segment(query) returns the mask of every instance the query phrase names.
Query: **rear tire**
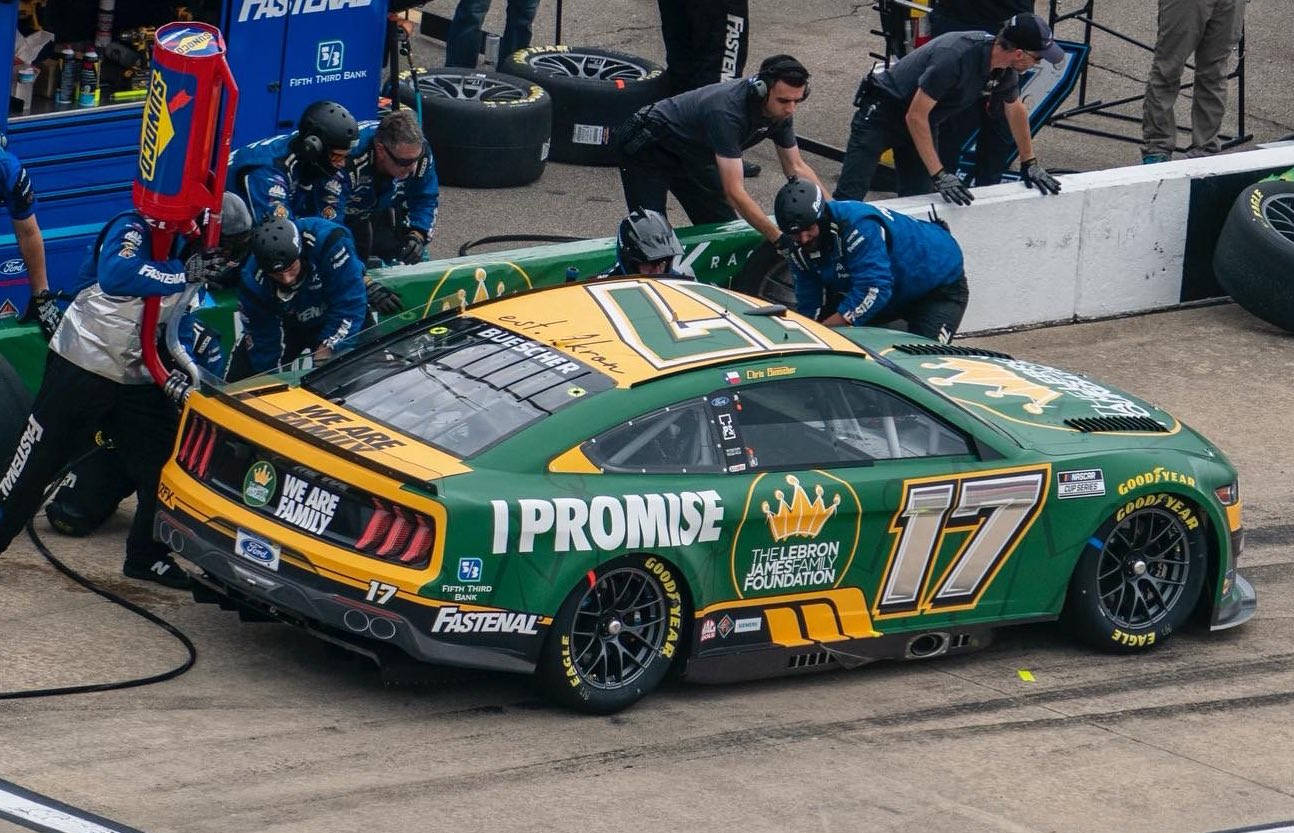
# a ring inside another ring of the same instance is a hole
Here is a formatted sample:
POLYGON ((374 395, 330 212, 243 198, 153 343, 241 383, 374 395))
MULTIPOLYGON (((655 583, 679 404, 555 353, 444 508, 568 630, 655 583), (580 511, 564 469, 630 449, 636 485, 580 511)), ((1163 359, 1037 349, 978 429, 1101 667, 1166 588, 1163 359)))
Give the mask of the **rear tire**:
POLYGON ((1137 497, 1111 516, 1090 538, 1072 576, 1062 620, 1078 638, 1098 648, 1115 653, 1136 653, 1156 646, 1184 624, 1197 604, 1207 573, 1207 550, 1203 520, 1196 508, 1176 495, 1161 493, 1137 497))
POLYGON ((663 68, 651 61, 621 52, 595 48, 558 45, 533 47, 517 51, 501 62, 500 71, 538 83, 553 97, 553 110, 551 159, 560 162, 589 165, 617 165, 614 141, 616 129, 637 110, 667 95, 667 81, 663 68))
POLYGON ((539 681, 546 694, 560 705, 592 714, 610 714, 628 707, 655 688, 665 676, 678 655, 685 615, 680 575, 673 566, 654 556, 629 556, 605 564, 590 573, 592 583, 584 580, 572 590, 555 617, 538 666, 539 681))
POLYGON ((1213 266, 1219 284, 1238 305, 1257 317, 1285 330, 1294 332, 1294 182, 1262 181, 1243 190, 1233 205, 1220 234, 1214 255, 1213 266))
POLYGON ((777 304, 781 304, 794 311, 796 305, 793 276, 788 263, 777 252, 772 244, 765 241, 754 250, 739 273, 732 280, 731 289, 777 304))

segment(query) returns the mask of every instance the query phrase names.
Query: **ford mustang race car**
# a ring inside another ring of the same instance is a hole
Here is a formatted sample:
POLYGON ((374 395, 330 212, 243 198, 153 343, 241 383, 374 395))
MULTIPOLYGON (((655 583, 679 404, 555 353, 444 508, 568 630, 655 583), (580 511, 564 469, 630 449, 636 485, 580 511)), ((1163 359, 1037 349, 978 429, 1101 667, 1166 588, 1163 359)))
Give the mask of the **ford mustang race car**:
POLYGON ((723 288, 684 281, 626 278, 543 289, 368 330, 350 351, 317 368, 295 367, 191 395, 161 487, 156 530, 193 572, 198 599, 289 622, 377 658, 404 655, 430 663, 534 673, 556 701, 605 714, 649 693, 673 665, 684 678, 713 682, 966 652, 986 644, 997 626, 1062 618, 1081 639, 1111 651, 1136 652, 1158 645, 1193 616, 1215 630, 1243 623, 1256 609, 1253 589, 1235 570, 1243 539, 1237 474, 1219 450, 1166 412, 1086 377, 997 353, 868 327, 836 330, 723 288))

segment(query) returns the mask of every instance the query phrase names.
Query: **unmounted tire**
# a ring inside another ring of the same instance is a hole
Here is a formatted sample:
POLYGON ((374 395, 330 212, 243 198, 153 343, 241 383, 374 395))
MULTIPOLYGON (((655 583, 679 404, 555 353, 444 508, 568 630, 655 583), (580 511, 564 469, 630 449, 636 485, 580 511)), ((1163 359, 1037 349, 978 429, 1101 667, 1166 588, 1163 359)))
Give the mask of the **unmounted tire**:
MULTIPOLYGON (((422 108, 422 128, 432 148, 439 182, 451 186, 490 188, 521 186, 540 178, 547 160, 552 126, 552 99, 541 87, 531 81, 499 73, 446 67, 418 71, 417 86, 422 108)), ((409 72, 404 72, 400 87, 401 102, 413 107, 414 95, 409 72)))
MULTIPOLYGON (((31 411, 33 397, 16 372, 6 359, 0 356, 0 467, 6 463, 15 449, 22 430, 31 411)), ((4 471, 0 469, 0 477, 4 476, 4 471)))
POLYGON ((1103 650, 1131 654, 1157 645, 1183 625, 1198 601, 1207 574, 1207 554, 1203 518, 1195 507, 1174 494, 1162 493, 1137 497, 1119 510, 1096 531, 1083 551, 1070 582, 1063 620, 1077 637, 1103 650))
POLYGON ((685 611, 679 571, 655 556, 630 556, 610 562, 593 571, 593 583, 581 582, 566 599, 554 620, 537 669, 540 683, 550 698, 562 705, 587 713, 607 714, 622 710, 653 690, 665 676, 680 649, 685 611))
POLYGON ((1262 181, 1243 190, 1233 205, 1221 231, 1215 251, 1213 265, 1219 285, 1243 308, 1260 319, 1294 333, 1294 183, 1282 181, 1262 181))
POLYGON ((782 304, 793 311, 796 305, 793 276, 785 259, 779 255, 771 243, 765 241, 754 250, 738 274, 732 279, 731 289, 777 304, 782 304))
POLYGON ((603 49, 557 45, 533 47, 517 51, 502 61, 500 68, 503 72, 536 82, 546 89, 553 99, 553 116, 551 158, 555 161, 591 165, 616 165, 616 154, 612 143, 615 131, 630 115, 643 106, 659 100, 667 94, 667 82, 663 68, 653 62, 624 53, 603 49))

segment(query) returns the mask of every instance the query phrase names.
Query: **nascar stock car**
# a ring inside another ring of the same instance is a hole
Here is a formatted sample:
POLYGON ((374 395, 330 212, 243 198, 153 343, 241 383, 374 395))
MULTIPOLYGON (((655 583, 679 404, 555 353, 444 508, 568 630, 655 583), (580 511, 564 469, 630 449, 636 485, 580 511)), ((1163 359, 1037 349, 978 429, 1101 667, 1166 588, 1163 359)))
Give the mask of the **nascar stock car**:
POLYGON ((1080 375, 987 351, 867 327, 834 330, 747 296, 697 282, 626 278, 552 287, 375 328, 327 365, 289 368, 190 396, 172 459, 164 470, 156 530, 193 572, 197 599, 288 622, 377 658, 403 654, 428 663, 534 673, 553 699, 578 709, 604 713, 624 708, 654 688, 672 666, 687 679, 715 682, 959 653, 986 645, 997 626, 1062 618, 1080 638, 1112 651, 1135 652, 1155 647, 1193 616, 1217 630, 1247 621, 1257 606, 1252 588, 1235 570, 1243 539, 1236 471, 1213 445, 1164 411, 1080 375))

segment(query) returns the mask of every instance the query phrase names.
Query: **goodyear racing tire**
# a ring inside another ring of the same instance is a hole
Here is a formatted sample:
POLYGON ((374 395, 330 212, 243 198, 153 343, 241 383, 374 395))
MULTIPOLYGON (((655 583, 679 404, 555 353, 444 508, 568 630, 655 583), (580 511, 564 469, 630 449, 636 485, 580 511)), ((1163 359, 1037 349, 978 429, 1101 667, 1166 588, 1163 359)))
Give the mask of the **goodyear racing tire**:
MULTIPOLYGON (((487 188, 511 187, 528 184, 540 178, 547 158, 552 127, 552 98, 538 85, 528 80, 493 72, 445 67, 417 71, 417 93, 421 98, 422 128, 431 146, 440 183, 453 186, 487 188)), ((404 104, 414 107, 414 92, 408 71, 402 74, 400 97, 404 104)))
POLYGON ((1243 190, 1233 205, 1220 234, 1213 259, 1215 274, 1220 285, 1238 305, 1257 317, 1285 330, 1294 332, 1294 182, 1276 181, 1261 181, 1243 190))
POLYGON ((590 165, 613 165, 617 163, 616 153, 612 144, 614 131, 639 108, 659 100, 667 94, 667 80, 662 67, 648 60, 620 52, 595 48, 558 45, 533 47, 517 51, 502 61, 500 68, 503 72, 539 83, 553 98, 553 114, 551 157, 554 161, 590 165))
MULTIPOLYGON (((17 373, 5 358, 0 357, 0 467, 6 463, 17 446, 18 439, 29 415, 33 401, 33 396, 23 383, 17 373)), ((0 477, 5 472, 0 469, 0 477)))
POLYGON ((615 560, 590 572, 590 581, 581 581, 562 604, 550 630, 538 667, 540 684, 553 701, 576 710, 596 714, 608 714, 624 709, 654 689, 664 678, 681 649, 685 618, 683 590, 678 569, 654 556, 632 556, 615 560))
POLYGON ((785 259, 779 255, 772 244, 765 241, 754 250, 739 273, 732 280, 731 289, 760 298, 772 303, 785 305, 789 309, 794 310, 796 305, 793 276, 785 259))
POLYGON ((1095 532, 1086 545, 1072 577, 1062 619, 1077 637, 1103 650, 1118 653, 1133 653, 1154 647, 1183 625, 1195 607, 1205 582, 1208 556, 1202 519, 1196 508, 1176 495, 1161 493, 1140 496, 1124 505, 1095 532))

